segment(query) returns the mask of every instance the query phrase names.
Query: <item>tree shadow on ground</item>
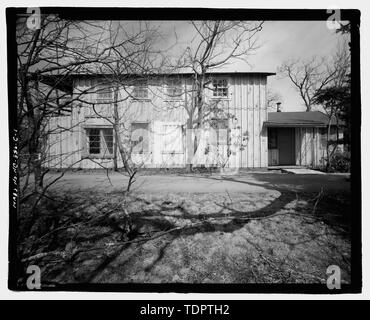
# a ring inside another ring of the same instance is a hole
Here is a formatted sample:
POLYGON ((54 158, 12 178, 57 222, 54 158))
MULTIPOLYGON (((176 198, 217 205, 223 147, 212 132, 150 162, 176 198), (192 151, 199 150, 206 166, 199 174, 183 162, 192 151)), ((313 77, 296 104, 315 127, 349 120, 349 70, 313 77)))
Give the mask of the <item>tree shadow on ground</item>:
POLYGON ((292 174, 259 174, 249 173, 248 175, 258 182, 256 183, 249 180, 243 180, 243 175, 231 176, 224 176, 200 175, 187 174, 185 176, 216 181, 225 181, 263 188, 273 191, 277 191, 282 195, 271 203, 267 209, 272 209, 274 205, 278 209, 281 204, 287 200, 290 201, 294 194, 297 200, 301 197, 307 198, 311 197, 312 201, 317 202, 317 207, 315 211, 324 221, 334 227, 339 226, 350 228, 350 214, 351 212, 349 199, 350 197, 350 185, 345 177, 340 177, 342 181, 335 180, 322 184, 322 175, 305 175, 299 176, 292 174), (312 183, 316 186, 307 191, 299 186, 312 183), (309 180, 306 180, 307 176, 309 180))
MULTIPOLYGON (((83 249, 80 253, 75 255, 73 260, 64 263, 72 269, 77 269, 77 276, 73 276, 73 272, 61 278, 65 279, 69 277, 69 281, 74 281, 86 283, 93 282, 119 257, 130 247, 151 241, 152 236, 160 235, 174 229, 171 233, 166 234, 164 245, 158 248, 158 253, 154 260, 143 269, 148 272, 161 262, 169 245, 181 236, 193 236, 200 233, 204 234, 217 232, 232 233, 242 228, 252 221, 267 218, 285 209, 288 204, 298 200, 301 195, 283 188, 270 185, 268 181, 255 182, 239 180, 232 177, 223 177, 224 180, 261 187, 279 193, 272 201, 260 208, 246 212, 245 210, 234 208, 232 198, 221 198, 213 201, 216 209, 211 212, 190 212, 186 207, 184 202, 174 202, 164 199, 156 201, 149 200, 141 195, 132 195, 130 201, 137 203, 142 203, 144 207, 130 212, 136 234, 136 238, 130 239, 123 237, 125 231, 121 227, 122 221, 110 219, 110 214, 122 210, 118 200, 107 201, 105 194, 99 197, 91 193, 79 195, 75 197, 70 196, 62 201, 68 201, 68 211, 61 216, 68 217, 65 224, 56 225, 56 229, 66 226, 59 231, 54 233, 52 238, 53 248, 62 247, 73 241, 75 247, 86 246, 91 252, 85 255, 83 249), (106 227, 111 228, 99 234, 91 233, 93 229, 81 228, 67 232, 71 225, 81 222, 82 217, 86 221, 86 225, 92 225, 99 228, 106 227), (94 246, 109 243, 113 243, 113 248, 108 250, 103 247, 94 251, 94 246), (180 221, 185 221, 183 226, 180 221), (262 186, 260 182, 266 182, 262 186)), ((288 245, 295 245, 308 243, 318 235, 312 235, 288 245)), ((55 277, 60 267, 49 272, 49 277, 55 277)), ((65 209, 65 205, 61 206, 53 206, 54 214, 61 208, 65 209)), ((337 220, 327 220, 335 226, 337 220)), ((255 244, 257 252, 263 250, 255 244)), ((204 177, 208 179, 215 179, 212 177, 204 177)), ((123 264, 128 264, 128 258, 123 264)), ((40 246, 34 243, 34 247, 40 246)), ((122 261, 119 265, 122 269, 122 261)), ((308 219, 307 223, 313 220, 308 219)))

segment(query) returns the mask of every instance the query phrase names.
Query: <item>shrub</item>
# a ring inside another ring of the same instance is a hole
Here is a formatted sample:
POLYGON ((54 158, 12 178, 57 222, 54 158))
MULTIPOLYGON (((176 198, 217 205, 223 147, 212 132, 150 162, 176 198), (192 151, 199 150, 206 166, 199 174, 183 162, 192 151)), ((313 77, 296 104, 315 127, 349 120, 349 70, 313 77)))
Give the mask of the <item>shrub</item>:
POLYGON ((351 162, 350 153, 348 152, 338 152, 334 154, 333 153, 331 160, 331 164, 329 168, 328 169, 329 172, 350 172, 350 166, 351 162))

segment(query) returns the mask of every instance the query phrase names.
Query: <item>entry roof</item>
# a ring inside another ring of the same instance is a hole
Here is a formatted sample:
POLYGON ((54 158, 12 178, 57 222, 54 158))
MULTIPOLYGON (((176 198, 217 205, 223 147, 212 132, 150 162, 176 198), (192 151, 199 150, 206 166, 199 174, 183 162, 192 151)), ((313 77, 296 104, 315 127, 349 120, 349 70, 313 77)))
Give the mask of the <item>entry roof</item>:
MULTIPOLYGON (((318 111, 312 111, 308 112, 268 112, 268 121, 265 122, 265 125, 269 127, 326 127, 329 121, 329 117, 322 112, 318 111)), ((334 117, 331 124, 336 126, 337 122, 334 117)), ((339 121, 339 124, 343 124, 342 121, 339 121)))

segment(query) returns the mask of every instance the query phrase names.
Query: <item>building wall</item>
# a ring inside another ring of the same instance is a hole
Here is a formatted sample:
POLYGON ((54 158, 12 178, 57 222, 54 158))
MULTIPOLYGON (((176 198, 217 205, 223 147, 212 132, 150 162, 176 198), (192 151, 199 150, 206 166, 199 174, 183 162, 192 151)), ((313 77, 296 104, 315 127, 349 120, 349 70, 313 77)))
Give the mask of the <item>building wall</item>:
MULTIPOLYGON (((324 160, 327 156, 326 144, 327 138, 327 128, 296 128, 295 131, 296 153, 296 165, 309 166, 314 167, 318 167, 324 165, 324 160)), ((331 132, 331 139, 334 139, 336 134, 336 129, 332 127, 331 132)), ((343 133, 341 129, 339 133, 339 139, 343 138, 343 133)), ((339 145, 337 149, 338 151, 343 150, 343 145, 339 145)))
MULTIPOLYGON (((128 140, 130 133, 130 123, 149 123, 149 153, 145 155, 134 153, 133 158, 142 163, 147 167, 184 167, 186 163, 185 133, 188 116, 186 106, 191 100, 190 93, 180 101, 168 97, 163 79, 158 78, 148 81, 149 97, 144 100, 134 100, 126 93, 133 89, 129 86, 119 91, 119 112, 121 120, 120 135, 128 140), (182 129, 181 142, 183 146, 182 152, 176 152, 172 154, 163 152, 164 136, 164 129, 172 126, 182 129)), ((51 118, 49 124, 49 129, 55 130, 49 138, 49 145, 47 165, 52 168, 64 168, 71 167, 88 168, 113 167, 113 159, 94 157, 82 160, 87 154, 86 128, 105 128, 112 127, 113 115, 113 104, 95 106, 95 109, 103 118, 96 115, 91 104, 96 102, 95 90, 102 79, 95 78, 75 79, 74 86, 74 96, 83 91, 90 92, 85 94, 81 102, 74 102, 71 115, 51 118)), ((217 100, 217 105, 227 112, 235 116, 233 120, 229 119, 229 127, 237 130, 239 136, 241 151, 230 155, 227 167, 244 167, 255 168, 267 166, 267 129, 262 125, 267 119, 266 92, 266 75, 251 74, 247 76, 243 75, 231 75, 227 77, 219 77, 228 79, 229 91, 228 98, 217 100)), ((206 146, 201 144, 198 150, 198 157, 199 163, 213 163, 204 152, 206 146)), ((190 91, 192 84, 190 78, 182 78, 182 84, 186 93, 190 91)), ((206 101, 210 102, 212 98, 212 92, 206 92, 206 101)), ((119 167, 123 164, 119 162, 119 167)))
MULTIPOLYGON (((317 167, 321 167, 325 164, 325 160, 327 156, 326 143, 327 145, 327 128, 307 127, 296 127, 294 130, 294 141, 295 145, 294 149, 295 157, 295 165, 300 166, 317 167)), ((277 144, 276 148, 270 149, 268 151, 268 162, 270 166, 277 166, 282 165, 279 161, 281 150, 277 144)), ((334 140, 336 135, 336 129, 332 127, 331 137, 330 139, 334 140)), ((343 145, 339 145, 336 151, 343 151, 343 145)), ((343 132, 339 131, 339 139, 343 138, 343 132)))
POLYGON ((319 144, 320 140, 318 134, 318 128, 296 128, 295 131, 296 153, 296 165, 309 166, 315 166, 319 164, 321 144, 319 144))

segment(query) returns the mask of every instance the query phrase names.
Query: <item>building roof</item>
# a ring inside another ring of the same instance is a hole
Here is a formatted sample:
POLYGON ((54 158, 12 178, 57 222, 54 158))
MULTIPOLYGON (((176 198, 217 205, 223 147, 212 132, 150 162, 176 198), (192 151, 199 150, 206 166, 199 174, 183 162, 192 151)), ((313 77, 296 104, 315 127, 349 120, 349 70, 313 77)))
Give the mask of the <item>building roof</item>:
MULTIPOLYGON (((144 69, 142 73, 138 73, 129 71, 125 73, 122 72, 121 75, 125 77, 128 76, 136 77, 173 76, 191 76, 195 73, 189 68, 186 69, 167 70, 158 70, 158 72, 148 71, 146 73, 144 69)), ((79 67, 79 68, 73 71, 69 70, 65 71, 65 75, 76 77, 85 76, 107 76, 112 75, 111 70, 106 70, 93 65, 93 66, 88 65, 88 66, 79 67)), ((254 75, 271 76, 276 75, 276 72, 261 70, 248 71, 244 70, 227 71, 225 70, 210 70, 205 74, 209 76, 216 75, 254 75)), ((59 76, 63 75, 63 72, 49 72, 45 73, 42 73, 46 76, 59 76)))
MULTIPOLYGON (((100 71, 92 71, 86 72, 86 70, 80 70, 79 73, 55 74, 34 75, 36 78, 36 75, 41 82, 67 92, 72 91, 73 79, 78 78, 93 78, 102 77, 106 78, 113 75, 108 73, 104 73, 100 71)), ((182 72, 167 72, 144 74, 141 75, 132 73, 122 74, 121 77, 127 79, 145 78, 166 77, 191 77, 195 73, 180 71, 182 72)), ((239 76, 245 76, 250 75, 257 76, 267 76, 265 77, 276 75, 276 73, 263 71, 259 72, 255 71, 237 71, 231 72, 215 71, 207 72, 205 76, 212 77, 213 75, 224 76, 234 75, 239 76)))
MULTIPOLYGON (((308 112, 268 112, 268 121, 265 122, 265 125, 269 127, 326 127, 329 122, 329 117, 322 112, 318 111, 312 111, 308 112)), ((336 125, 337 123, 336 119, 332 119, 331 125, 336 125)), ((344 123, 339 119, 339 125, 344 123)))

